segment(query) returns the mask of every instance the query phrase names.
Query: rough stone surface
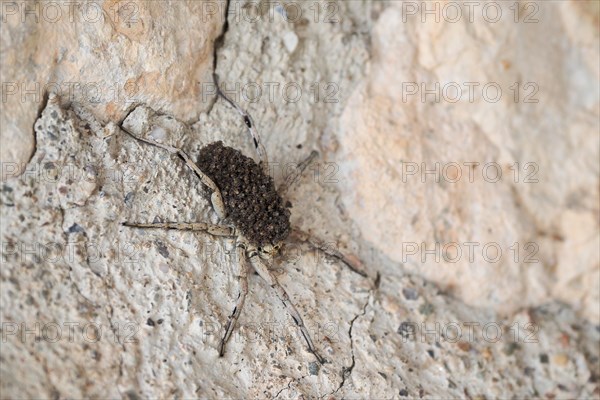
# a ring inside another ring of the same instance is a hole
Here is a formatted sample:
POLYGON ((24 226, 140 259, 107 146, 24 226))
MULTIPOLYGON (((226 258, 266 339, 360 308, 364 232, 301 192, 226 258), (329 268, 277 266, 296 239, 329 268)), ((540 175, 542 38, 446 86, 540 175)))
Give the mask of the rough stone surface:
POLYGON ((0 71, 3 96, 0 117, 0 138, 4 142, 10 139, 12 146, 1 146, 0 160, 25 165, 33 154, 35 142, 32 128, 49 92, 59 93, 63 99, 83 104, 104 122, 121 120, 133 104, 142 103, 186 119, 195 117, 207 107, 197 101, 202 89, 202 83, 211 80, 213 60, 213 41, 221 31, 222 21, 218 13, 208 12, 200 1, 183 0, 173 10, 167 2, 106 0, 86 2, 45 1, 35 2, 2 2, 0 33, 0 44, 2 48, 2 67, 0 71))
POLYGON ((515 24, 512 3, 506 2, 498 23, 486 23, 481 9, 474 13, 474 22, 436 23, 433 16, 422 22, 420 13, 408 18, 402 5, 393 3, 382 12, 372 30, 372 52, 368 74, 353 93, 340 120, 338 161, 347 178, 340 182, 343 203, 366 242, 406 268, 397 272, 411 271, 433 281, 470 304, 512 313, 523 307, 539 305, 554 298, 572 305, 588 320, 600 322, 599 167, 600 133, 598 55, 599 42, 597 2, 532 3, 520 12, 525 20, 515 24), (486 83, 503 91, 497 102, 495 89, 483 92, 486 83), (468 81, 474 89, 471 102, 468 81), (516 82, 520 90, 516 97, 516 82))
MULTIPOLYGON (((512 4, 502 3, 503 18, 497 24, 482 20, 480 8, 473 22, 422 21, 397 2, 301 3, 303 17, 288 21, 295 7, 278 7, 257 15, 252 5, 231 1, 228 28, 217 51, 217 70, 225 89, 253 115, 269 154, 276 186, 314 148, 322 157, 285 196, 292 204, 291 223, 327 241, 361 261, 370 276, 363 279, 339 262, 298 243, 290 243, 273 267, 301 313, 327 363, 321 366, 308 351, 281 303, 258 276, 250 273, 246 306, 223 358, 218 358, 218 343, 238 293, 234 241, 187 232, 131 229, 121 225, 126 221, 177 220, 219 222, 196 178, 175 155, 131 139, 117 125, 133 107, 50 95, 47 104, 10 103, 15 129, 2 130, 2 149, 11 144, 9 160, 29 161, 21 176, 6 176, 0 190, 2 254, 0 309, 2 332, 0 367, 2 397, 13 398, 195 398, 598 398, 600 394, 600 333, 598 303, 598 90, 598 57, 597 2, 538 2, 537 23, 522 23, 531 10, 522 2, 520 22, 514 22, 512 4), (498 82, 504 93, 494 104, 476 95, 473 103, 403 97, 403 83, 498 82), (403 244, 415 242, 433 248, 435 243, 463 242, 498 243, 509 256, 494 264, 483 260, 451 262, 402 253, 403 244), (473 183, 464 176, 456 183, 410 175, 403 168, 413 162, 433 170, 435 163, 498 162, 505 178, 490 184, 476 167, 473 183), (538 103, 515 102, 510 85, 536 81, 538 103), (537 164, 536 183, 525 183, 527 161, 537 164), (528 241, 537 245, 537 262, 524 263, 528 241), (519 242, 520 260, 514 263, 510 245, 519 242), (290 81, 301 87, 301 96, 293 103, 294 88, 290 81), (518 181, 513 176, 513 163, 520 162, 518 181), (24 139, 34 125, 35 138, 24 139)), ((253 157, 253 148, 237 112, 196 83, 212 71, 212 42, 224 25, 218 15, 203 24, 196 1, 183 3, 165 18, 167 3, 141 2, 138 23, 56 24, 2 23, 2 79, 45 79, 50 68, 84 81, 110 71, 112 81, 148 81, 136 119, 157 140, 183 148, 195 160, 203 147, 218 140, 253 157), (67 57, 48 62, 50 35, 61 35, 67 57), (14 43, 22 43, 29 60, 18 58, 14 43), (155 80, 140 78, 140 68, 154 71, 155 80), (13 59, 24 68, 4 67, 13 59)), ((120 2, 101 2, 102 9, 111 10, 120 2)))

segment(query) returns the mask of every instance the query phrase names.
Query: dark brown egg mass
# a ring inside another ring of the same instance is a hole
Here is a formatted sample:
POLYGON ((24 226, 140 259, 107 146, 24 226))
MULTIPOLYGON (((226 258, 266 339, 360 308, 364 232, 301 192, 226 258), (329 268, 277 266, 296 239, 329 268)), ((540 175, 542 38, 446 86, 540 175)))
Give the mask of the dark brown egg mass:
POLYGON ((227 219, 231 221, 252 244, 259 246, 278 243, 287 237, 290 231, 290 211, 284 206, 284 202, 277 192, 272 178, 264 174, 260 166, 237 150, 223 145, 221 141, 210 144, 201 149, 197 163, 199 168, 210 177, 220 190, 225 204, 227 219))

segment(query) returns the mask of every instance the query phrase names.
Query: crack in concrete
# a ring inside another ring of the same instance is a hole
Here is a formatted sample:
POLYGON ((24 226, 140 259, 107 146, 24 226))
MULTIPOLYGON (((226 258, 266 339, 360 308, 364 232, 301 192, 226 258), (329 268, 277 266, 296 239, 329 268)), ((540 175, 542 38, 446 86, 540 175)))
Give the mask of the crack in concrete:
MULTIPOLYGON (((225 9, 224 21, 222 30, 218 37, 214 39, 213 48, 213 73, 216 74, 217 72, 218 56, 218 52, 224 45, 226 35, 229 29, 229 25, 228 18, 231 2, 231 0, 226 0, 225 9)), ((212 110, 218 99, 218 96, 214 96, 212 101, 208 108, 207 114, 211 114, 212 110)))
POLYGON ((277 392, 273 398, 274 399, 278 398, 278 397, 283 391, 287 389, 289 390, 292 382, 295 380, 293 379, 291 379, 288 383, 286 387, 284 387, 277 392))
MULTIPOLYGON (((362 307, 362 311, 358 314, 354 316, 350 322, 350 326, 348 332, 350 339, 350 345, 351 355, 352 361, 350 367, 343 367, 341 375, 342 375, 342 380, 340 384, 336 390, 321 397, 322 400, 337 393, 343 387, 347 380, 350 376, 356 364, 354 352, 354 345, 352 337, 352 333, 354 324, 356 320, 360 317, 365 315, 370 301, 373 295, 374 290, 369 290, 369 294, 364 305, 362 307)), ((286 386, 277 391, 277 392, 273 397, 273 399, 277 399, 284 390, 289 390, 293 382, 298 381, 307 377, 308 376, 303 376, 297 379, 291 379, 286 386)))
POLYGON ((294 378, 290 379, 290 380, 287 385, 278 391, 273 398, 274 399, 278 398, 278 397, 283 391, 287 389, 288 391, 290 388, 292 383, 301 381, 301 380, 306 378, 310 375, 305 375, 296 379, 294 378))
POLYGON ((362 308, 362 312, 356 315, 350 322, 350 326, 348 332, 350 340, 350 345, 351 355, 352 361, 350 367, 343 367, 341 374, 342 380, 340 384, 336 390, 321 398, 323 398, 336 394, 345 384, 347 379, 350 377, 353 370, 356 364, 355 360, 354 349, 354 344, 352 334, 354 324, 356 320, 360 317, 365 315, 368 306, 371 299, 373 295, 373 290, 370 290, 366 301, 362 308))
POLYGON ((229 29, 228 17, 231 1, 232 0, 226 0, 225 9, 224 21, 223 28, 221 32, 214 42, 213 51, 213 68, 216 72, 218 59, 217 55, 218 51, 223 45, 225 40, 225 36, 229 29))

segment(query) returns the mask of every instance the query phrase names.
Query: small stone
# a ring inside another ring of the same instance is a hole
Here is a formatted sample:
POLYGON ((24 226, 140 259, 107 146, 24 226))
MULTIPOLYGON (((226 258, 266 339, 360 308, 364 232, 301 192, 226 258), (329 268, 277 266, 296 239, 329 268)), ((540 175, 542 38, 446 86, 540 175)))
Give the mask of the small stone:
POLYGON ((164 257, 164 258, 168 258, 169 256, 169 252, 167 248, 162 241, 157 240, 155 243, 155 244, 160 255, 164 257))
POLYGON ((504 349, 504 353, 508 356, 512 355, 514 352, 520 348, 519 344, 514 342, 511 342, 506 345, 504 349))
POLYGON ((397 330, 397 333, 401 334, 403 338, 407 338, 410 336, 414 336, 416 332, 416 323, 415 323, 408 321, 404 321, 406 322, 402 322, 397 330))
POLYGON ((146 323, 147 323, 148 326, 155 326, 155 322, 150 318, 148 318, 146 323))
POLYGON ((431 314, 434 310, 434 308, 432 304, 428 303, 425 303, 419 307, 419 312, 424 315, 427 316, 431 314))
POLYGON ((68 230, 69 233, 76 233, 85 232, 85 229, 80 226, 76 223, 74 223, 68 230))
POLYGON ((487 360, 490 360, 492 357, 492 353, 489 347, 485 347, 482 351, 481 353, 483 357, 487 360))
POLYGON ((167 134, 164 128, 160 127, 155 127, 148 135, 149 138, 155 141, 162 142, 166 141, 167 135, 167 134))
POLYGON ((299 41, 297 35, 292 31, 285 33, 283 37, 283 42, 285 46, 289 53, 291 53, 295 50, 297 46, 299 41))
POLYGON ((467 352, 471 349, 471 345, 467 342, 458 342, 457 346, 463 351, 467 352))
POLYGON ((134 193, 132 192, 128 192, 125 197, 124 200, 125 204, 129 206, 131 206, 131 202, 134 196, 134 193))
POLYGON ((559 384, 557 385, 558 389, 564 392, 568 391, 568 389, 565 385, 559 384))
POLYGON ((317 362, 310 362, 309 365, 309 371, 311 375, 318 375, 319 370, 319 366, 317 362))
POLYGON ((408 300, 415 300, 419 298, 419 293, 413 288, 408 287, 402 289, 403 296, 408 300))
POLYGON ((139 400, 140 398, 134 390, 131 390, 125 393, 127 399, 130 400, 139 400))
POLYGON ((552 359, 553 363, 559 366, 563 366, 567 365, 568 361, 568 357, 567 355, 563 353, 558 353, 560 354, 555 354, 552 359))

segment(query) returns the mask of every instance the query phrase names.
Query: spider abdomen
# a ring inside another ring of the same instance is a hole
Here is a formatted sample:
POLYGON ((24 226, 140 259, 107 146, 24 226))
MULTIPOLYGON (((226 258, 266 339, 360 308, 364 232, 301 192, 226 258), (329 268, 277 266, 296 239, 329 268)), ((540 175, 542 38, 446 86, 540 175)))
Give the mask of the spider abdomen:
POLYGON ((290 212, 284 205, 282 198, 277 192, 272 178, 264 173, 260 166, 252 159, 243 155, 240 151, 223 145, 221 141, 210 144, 201 149, 197 163, 199 168, 212 179, 221 192, 228 218, 241 232, 248 241, 255 245, 260 246, 278 243, 287 237, 290 231, 290 212))

